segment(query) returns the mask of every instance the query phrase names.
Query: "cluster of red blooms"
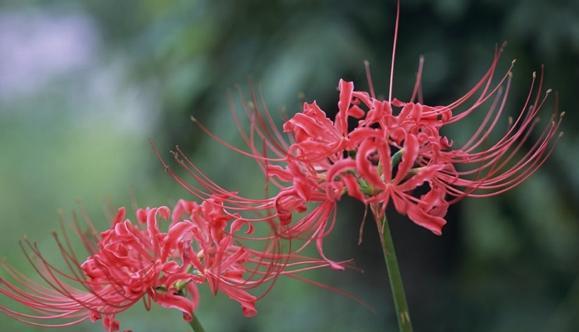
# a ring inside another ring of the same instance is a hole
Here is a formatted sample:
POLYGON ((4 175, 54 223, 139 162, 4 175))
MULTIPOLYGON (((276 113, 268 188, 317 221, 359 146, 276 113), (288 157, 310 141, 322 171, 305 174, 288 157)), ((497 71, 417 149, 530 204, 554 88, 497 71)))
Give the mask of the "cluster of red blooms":
POLYGON ((50 263, 35 244, 24 240, 23 247, 28 259, 47 286, 30 279, 5 263, 1 264, 11 279, 0 278, 0 293, 30 309, 31 313, 18 312, 0 304, 0 312, 29 324, 47 327, 62 327, 74 325, 87 320, 96 321, 101 319, 106 331, 119 331, 119 323, 115 316, 142 299, 147 310, 154 301, 160 306, 180 310, 185 320, 190 322, 199 302, 198 286, 205 283, 215 295, 218 291, 239 303, 245 316, 251 317, 256 314, 255 302, 260 298, 251 292, 282 275, 291 275, 304 271, 329 265, 318 259, 311 259, 294 254, 281 254, 276 241, 266 241, 267 247, 262 250, 257 250, 241 244, 240 238, 247 238, 253 231, 254 227, 238 215, 228 213, 223 207, 222 200, 217 197, 211 197, 200 204, 190 201, 180 200, 172 211, 166 206, 136 210, 136 224, 126 217, 125 208, 119 209, 110 228, 97 235, 91 223, 88 234, 77 228, 77 232, 90 256, 83 261, 79 260, 65 231, 65 242, 55 236, 59 248, 68 270, 61 269, 50 263))
POLYGON ((514 61, 504 75, 494 80, 502 49, 497 49, 487 72, 465 95, 445 106, 429 106, 413 100, 418 96, 421 100, 422 58, 410 102, 404 102, 397 99, 382 100, 376 97, 368 68, 369 92, 355 90, 352 82, 340 80, 337 112, 333 121, 315 102, 303 104, 303 110, 284 123, 283 130, 289 137, 289 141, 276 128, 266 106, 255 97, 244 108, 251 121, 250 132, 245 131, 234 114, 239 133, 250 150, 241 150, 221 140, 199 124, 202 130, 228 148, 256 160, 271 184, 277 187, 277 195, 259 200, 253 200, 234 195, 210 181, 179 149, 175 158, 207 193, 173 173, 178 182, 201 199, 209 193, 229 194, 228 204, 239 210, 267 209, 274 211, 258 221, 266 220, 277 225, 276 236, 289 239, 304 238, 307 244, 315 242, 321 257, 335 270, 344 267, 325 257, 322 242, 335 226, 337 201, 345 194, 364 202, 380 220, 391 200, 396 211, 437 235, 441 235, 449 205, 466 197, 488 197, 500 194, 522 183, 546 161, 554 150, 563 113, 558 114, 556 104, 546 126, 538 133, 538 116, 551 91, 543 91, 543 75, 533 74, 528 94, 516 117, 509 117, 508 126, 498 139, 492 140, 493 133, 500 123, 509 94, 514 61), (477 112, 485 112, 481 123, 466 143, 459 146, 440 132, 446 127, 456 124, 477 112), (261 111, 257 104, 263 104, 261 111))
POLYGON ((235 113, 233 118, 249 150, 242 150, 223 141, 201 126, 211 136, 229 148, 256 160, 271 186, 277 187, 274 195, 260 199, 249 199, 223 188, 209 178, 177 148, 175 159, 197 183, 191 184, 164 163, 169 173, 200 202, 180 201, 172 211, 166 207, 136 210, 136 224, 125 218, 125 209, 120 209, 110 228, 101 234, 77 232, 90 255, 85 261, 79 260, 68 240, 57 242, 69 271, 60 270, 46 260, 35 244, 24 242, 27 256, 48 287, 37 283, 2 262, 11 280, 0 278, 0 293, 32 310, 26 314, 0 305, 0 311, 24 322, 44 326, 68 326, 89 319, 93 321, 102 319, 108 332, 120 329, 115 315, 141 300, 150 308, 151 302, 181 311, 185 319, 190 321, 199 301, 197 287, 205 283, 214 293, 221 292, 240 304, 246 317, 256 315, 255 304, 259 297, 254 292, 281 276, 293 276, 302 271, 324 267, 344 270, 345 262, 333 262, 324 255, 323 241, 335 226, 337 202, 345 195, 358 199, 380 217, 391 202, 397 212, 436 234, 441 234, 448 206, 465 197, 486 197, 499 194, 520 184, 538 169, 553 151, 561 117, 555 113, 541 132, 536 134, 537 116, 550 92, 542 92, 542 77, 533 76, 529 92, 517 116, 512 119, 498 140, 491 133, 499 126, 509 93, 511 68, 495 81, 495 74, 501 50, 497 50, 488 71, 464 96, 445 106, 428 106, 413 100, 421 95, 421 65, 410 102, 376 98, 368 70, 369 92, 355 90, 352 82, 340 80, 337 113, 332 121, 316 103, 305 103, 302 110, 284 124, 283 133, 277 129, 269 112, 257 106, 264 103, 255 98, 244 107, 251 124, 249 131, 245 130, 235 113), (485 112, 481 123, 468 141, 460 146, 441 133, 443 129, 481 111, 485 112), (301 253, 311 242, 316 245, 321 259, 305 258, 301 253), (300 239, 299 246, 282 252, 280 241, 300 239), (266 225, 270 234, 255 235, 255 224, 266 225), (244 245, 245 240, 264 245, 262 249, 252 249, 256 245, 244 245), (159 219, 165 220, 168 225, 160 225, 159 219))
POLYGON ((486 197, 499 194, 521 183, 538 169, 553 151, 554 145, 549 144, 557 133, 561 118, 555 113, 537 140, 525 154, 520 149, 528 142, 537 123, 536 118, 549 93, 541 94, 541 80, 534 92, 535 76, 528 96, 516 119, 510 123, 504 135, 495 142, 489 144, 488 139, 500 119, 508 95, 511 76, 510 70, 493 86, 492 81, 499 54, 497 53, 490 69, 467 94, 449 105, 431 107, 420 103, 377 99, 374 94, 355 90, 352 82, 340 81, 338 111, 334 121, 330 120, 315 102, 305 104, 303 111, 284 124, 284 131, 290 133, 294 140, 287 153, 287 166, 269 166, 268 175, 291 184, 278 195, 277 208, 285 215, 307 202, 322 201, 326 208, 333 208, 333 203, 346 194, 374 207, 374 211, 384 211, 391 200, 398 213, 408 216, 413 222, 439 235, 446 222, 444 218, 450 202, 466 197, 486 197), (479 128, 464 145, 455 148, 452 140, 440 133, 443 127, 457 123, 480 109, 490 99, 491 104, 479 128), (420 196, 416 192, 418 187, 423 187, 420 196), (459 111, 470 100, 472 104, 459 111))

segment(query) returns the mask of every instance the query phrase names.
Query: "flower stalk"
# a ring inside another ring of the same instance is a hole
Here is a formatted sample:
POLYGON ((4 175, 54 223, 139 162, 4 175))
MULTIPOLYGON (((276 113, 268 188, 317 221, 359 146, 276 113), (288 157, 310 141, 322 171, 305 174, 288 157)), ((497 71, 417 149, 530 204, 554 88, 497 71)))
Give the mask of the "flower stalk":
POLYGON ((205 330, 202 325, 201 323, 195 314, 196 313, 193 313, 191 314, 192 318, 190 324, 191 327, 194 332, 205 332, 205 330))
POLYGON ((373 209, 380 237, 383 254, 386 266, 395 309, 400 332, 409 332, 413 331, 407 302, 402 278, 389 225, 388 221, 384 212, 378 214, 376 209, 373 209))

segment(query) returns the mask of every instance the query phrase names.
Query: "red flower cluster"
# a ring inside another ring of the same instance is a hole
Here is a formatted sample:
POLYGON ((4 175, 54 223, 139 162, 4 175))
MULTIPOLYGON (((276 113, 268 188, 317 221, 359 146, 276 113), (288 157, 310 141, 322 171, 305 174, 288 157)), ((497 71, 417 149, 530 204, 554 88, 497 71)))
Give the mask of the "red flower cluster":
MULTIPOLYGON (((514 61, 504 75, 495 80, 495 73, 502 50, 497 49, 487 72, 465 95, 445 106, 429 106, 413 100, 421 94, 422 61, 419 68, 412 98, 407 103, 397 99, 382 100, 376 97, 368 68, 369 92, 355 90, 352 82, 340 80, 337 113, 333 120, 314 102, 304 104, 302 112, 296 114, 283 125, 283 130, 289 137, 278 131, 265 105, 255 97, 243 108, 251 121, 250 131, 245 131, 234 113, 234 119, 249 150, 242 150, 223 141, 200 124, 200 128, 226 147, 256 160, 271 184, 278 188, 278 193, 265 199, 253 200, 230 194, 227 203, 243 211, 266 209, 274 211, 261 219, 276 225, 276 237, 306 239, 306 244, 315 241, 321 256, 335 269, 344 268, 326 258, 322 246, 323 240, 334 228, 336 203, 345 194, 366 203, 377 215, 383 215, 391 201, 397 213, 408 216, 414 223, 440 235, 446 222, 445 217, 449 205, 466 197, 489 197, 512 189, 530 176, 546 161, 554 149, 562 114, 556 114, 557 105, 542 132, 537 132, 538 116, 551 91, 543 92, 542 71, 539 79, 533 74, 529 92, 517 116, 511 118, 499 138, 494 132, 506 122, 501 120, 508 99, 514 61), (460 146, 442 132, 448 127, 459 124, 469 116, 483 112, 482 121, 468 141, 460 146)), ((172 176, 193 194, 201 198, 211 194, 225 194, 230 193, 211 181, 178 149, 175 158, 196 180, 197 185, 192 185, 171 171, 172 176)))
POLYGON ((279 195, 284 197, 284 201, 299 202, 296 206, 303 206, 305 202, 320 200, 320 193, 326 194, 323 200, 332 202, 347 194, 369 205, 379 206, 383 212, 391 200, 398 213, 406 215, 417 224, 439 235, 446 222, 444 217, 452 198, 492 196, 513 188, 534 173, 550 155, 554 145, 549 144, 556 135, 560 121, 555 113, 531 149, 523 154, 521 147, 528 143, 536 123, 535 118, 542 107, 549 92, 542 94, 540 81, 535 93, 533 80, 531 90, 515 121, 511 123, 502 137, 492 144, 487 142, 503 111, 508 94, 511 75, 510 69, 494 86, 492 80, 498 58, 497 54, 490 69, 479 83, 464 96, 447 106, 428 106, 421 103, 381 100, 364 91, 355 91, 353 82, 340 81, 338 109, 335 120, 331 121, 315 102, 305 104, 303 112, 296 115, 284 124, 284 131, 289 132, 295 141, 288 149, 286 168, 269 167, 270 175, 292 184, 279 195), (467 143, 460 147, 453 147, 453 140, 440 133, 444 127, 457 123, 481 108, 489 99, 493 99, 482 123, 467 143), (478 96, 468 108, 459 111, 459 107, 468 102, 478 92, 478 96), (291 193, 292 199, 285 197, 291 193))
POLYGON ((90 236, 78 231, 81 239, 90 256, 82 262, 76 255, 66 234, 65 241, 56 240, 69 271, 61 270, 49 262, 35 244, 25 242, 27 257, 41 277, 45 285, 28 278, 5 263, 1 264, 12 280, 0 278, 0 293, 30 309, 31 313, 19 312, 0 305, 0 311, 9 316, 32 325, 51 327, 61 327, 74 325, 86 320, 94 321, 102 319, 106 331, 119 331, 119 323, 114 316, 142 299, 147 310, 153 301, 163 307, 176 309, 182 312, 185 320, 189 322, 199 303, 198 286, 206 283, 213 293, 221 292, 240 304, 245 316, 250 317, 256 314, 255 304, 259 296, 249 293, 281 275, 289 275, 303 271, 328 266, 324 261, 279 252, 279 244, 268 240, 262 252, 241 244, 239 238, 247 238, 254 228, 238 215, 230 214, 224 210, 221 200, 215 196, 200 203, 181 200, 172 211, 166 207, 140 209, 136 211, 136 224, 126 218, 124 208, 119 209, 110 228, 99 235, 90 236), (160 220, 165 220, 168 225, 160 225, 160 220))

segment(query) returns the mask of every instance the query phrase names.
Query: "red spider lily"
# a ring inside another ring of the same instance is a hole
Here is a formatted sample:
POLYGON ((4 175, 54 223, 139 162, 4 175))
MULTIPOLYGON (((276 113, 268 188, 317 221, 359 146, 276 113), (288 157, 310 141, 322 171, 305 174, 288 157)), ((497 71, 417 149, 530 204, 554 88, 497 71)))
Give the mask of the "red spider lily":
MULTIPOLYGON (((529 93, 519 114, 499 140, 485 147, 504 110, 512 76, 511 69, 493 85, 493 78, 500 54, 500 49, 495 55, 490 68, 480 81, 462 97, 449 105, 432 107, 411 101, 407 102, 382 100, 375 98, 370 80, 371 92, 355 91, 352 82, 339 81, 340 95, 337 114, 333 122, 314 104, 306 104, 303 111, 285 123, 284 129, 292 134, 296 142, 287 149, 292 153, 282 178, 293 182, 293 188, 299 188, 306 178, 320 190, 325 191, 330 200, 345 192, 367 204, 376 205, 383 211, 391 200, 399 213, 406 215, 417 224, 439 234, 446 221, 444 219, 449 203, 465 197, 485 197, 499 194, 523 182, 545 162, 552 152, 561 117, 554 112, 536 141, 526 153, 521 149, 532 137, 537 123, 536 118, 550 92, 542 93, 542 74, 537 85, 534 74, 529 93), (477 111, 481 112, 490 99, 491 103, 480 126, 463 147, 453 148, 452 140, 440 133, 442 128, 457 123, 477 111), (353 129, 348 129, 349 118, 357 122, 353 129), (425 185, 426 193, 416 194, 416 189, 425 185), (473 102, 463 110, 459 108, 469 102, 473 102)), ((418 80, 415 91, 421 87, 418 80)))
POLYGON ((254 224, 235 214, 231 214, 224 209, 222 198, 210 198, 200 205, 190 202, 181 202, 188 205, 187 213, 193 225, 192 234, 194 240, 191 247, 186 248, 184 252, 187 260, 203 280, 207 282, 209 287, 213 293, 221 292, 240 303, 245 316, 250 317, 256 314, 255 302, 266 294, 271 288, 271 283, 260 296, 251 295, 249 291, 258 288, 282 275, 292 277, 301 272, 328 266, 326 262, 301 256, 294 253, 285 254, 281 252, 279 241, 265 241, 266 245, 263 250, 254 249, 255 245, 251 246, 244 243, 254 231, 254 224))
POLYGON ((115 316, 142 299, 148 310, 152 301, 163 307, 176 309, 182 312, 185 320, 190 321, 199 301, 197 286, 206 282, 213 293, 221 292, 240 304, 246 317, 256 315, 255 302, 267 293, 277 278, 282 275, 301 279, 296 273, 328 266, 327 262, 292 254, 281 254, 278 242, 264 241, 265 247, 262 251, 244 246, 239 239, 253 232, 253 225, 236 215, 226 211, 220 198, 212 197, 200 204, 181 200, 172 211, 166 207, 139 209, 136 213, 137 225, 125 218, 125 208, 120 208, 110 228, 98 235, 93 231, 89 236, 76 229, 90 256, 81 263, 74 251, 66 233, 64 242, 55 237, 63 258, 69 271, 61 270, 46 260, 36 245, 25 240, 23 247, 27 257, 46 284, 42 285, 3 263, 2 266, 12 280, 1 278, 0 293, 29 308, 31 313, 20 312, 1 305, 0 310, 7 315, 29 324, 48 327, 59 327, 75 325, 88 319, 92 321, 102 319, 106 331, 118 331, 120 325, 115 316), (159 218, 171 221, 163 233, 159 218), (265 289, 259 297, 250 293, 264 285, 265 289))
POLYGON ((9 298, 24 305, 30 309, 30 313, 18 312, 4 306, 0 307, 1 312, 29 324, 48 327, 59 327, 77 324, 88 319, 94 321, 103 318, 103 325, 107 331, 117 331, 120 323, 115 319, 115 315, 125 310, 143 298, 147 310, 153 301, 164 307, 175 308, 183 312, 185 320, 189 320, 198 303, 197 285, 198 277, 188 271, 188 267, 183 263, 183 254, 181 248, 191 245, 191 232, 193 225, 187 221, 173 223, 165 233, 159 230, 158 217, 169 218, 170 210, 166 207, 137 210, 137 219, 144 227, 134 224, 125 217, 125 209, 121 208, 115 216, 111 228, 98 235, 94 232, 88 235, 75 228, 90 255, 82 264, 72 247, 66 232, 64 242, 54 235, 68 271, 60 269, 46 260, 36 245, 25 240, 23 248, 27 257, 46 285, 36 282, 3 263, 2 268, 11 276, 12 281, 2 278, 0 292, 9 298), (190 297, 183 296, 185 290, 190 297))
MULTIPOLYGON (((395 210, 436 234, 441 234, 449 204, 466 197, 486 197, 499 194, 520 184, 537 170, 552 153, 562 115, 556 113, 557 105, 542 133, 536 133, 537 118, 551 90, 542 91, 542 71, 538 82, 534 73, 528 95, 517 115, 500 138, 493 143, 491 139, 504 111, 509 93, 512 74, 512 64, 502 77, 494 79, 502 48, 495 52, 489 68, 479 81, 463 96, 445 106, 429 106, 422 103, 421 79, 423 62, 421 58, 414 90, 408 103, 396 99, 380 100, 375 95, 368 67, 369 92, 355 90, 352 82, 340 81, 338 111, 333 121, 315 102, 304 104, 302 112, 296 114, 282 126, 290 138, 286 139, 276 128, 264 102, 255 97, 244 108, 251 122, 249 131, 245 131, 234 112, 234 120, 249 151, 228 144, 200 125, 201 129, 228 148, 256 160, 270 182, 279 190, 274 196, 253 200, 234 194, 212 182, 179 150, 175 154, 178 161, 196 180, 202 189, 188 184, 174 173, 171 174, 191 192, 200 197, 214 194, 229 195, 224 204, 241 211, 269 209, 273 212, 253 220, 277 222, 275 236, 307 239, 306 244, 314 240, 323 258, 322 240, 334 227, 336 202, 342 195, 347 194, 371 206, 373 211, 382 214, 392 200, 395 210), (482 122, 465 145, 456 148, 453 140, 441 133, 444 128, 458 123, 473 114, 485 112, 482 122), (304 216, 294 220, 293 216, 307 210, 309 202, 315 206, 304 216), (536 136, 536 140, 526 152, 524 148, 536 136)), ((342 267, 327 260, 335 269, 342 267)))

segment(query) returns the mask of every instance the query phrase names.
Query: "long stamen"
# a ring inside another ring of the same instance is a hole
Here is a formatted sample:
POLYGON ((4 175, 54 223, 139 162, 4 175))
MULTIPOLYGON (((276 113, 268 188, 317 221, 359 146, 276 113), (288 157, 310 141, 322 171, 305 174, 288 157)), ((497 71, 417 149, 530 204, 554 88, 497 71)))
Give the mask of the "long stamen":
POLYGON ((389 83, 389 88, 388 101, 391 102, 392 100, 393 81, 394 75, 394 69, 396 50, 397 46, 398 30, 399 25, 400 5, 400 0, 397 0, 397 3, 394 34, 393 45, 392 49, 391 62, 390 74, 389 83))

